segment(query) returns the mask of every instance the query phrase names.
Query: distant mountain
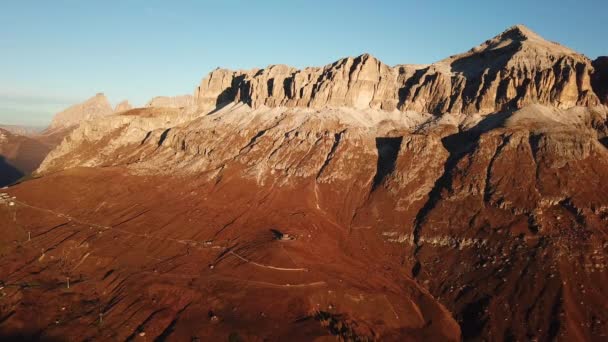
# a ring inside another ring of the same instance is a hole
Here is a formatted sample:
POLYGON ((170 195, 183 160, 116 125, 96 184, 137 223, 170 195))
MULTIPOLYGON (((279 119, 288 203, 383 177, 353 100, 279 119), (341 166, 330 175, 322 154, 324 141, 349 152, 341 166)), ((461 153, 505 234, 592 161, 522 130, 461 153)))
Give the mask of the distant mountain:
POLYGON ((17 135, 34 135, 38 134, 44 130, 46 128, 43 126, 34 126, 12 125, 4 125, 0 124, 0 129, 3 129, 17 135))
POLYGON ((15 134, 0 127, 0 186, 8 185, 14 182, 36 170, 42 161, 51 149, 51 146, 45 144, 30 136, 15 134))
MULTIPOLYGON (((0 156, 2 160, 2 169, 0 180, 0 186, 8 185, 35 171, 48 153, 56 146, 76 127, 83 122, 115 113, 104 94, 100 93, 82 103, 74 105, 61 112, 56 114, 48 128, 43 128, 9 125, 0 125, 0 156)), ((119 104, 120 108, 130 109, 128 102, 119 104)))
POLYGON ((98 93, 93 97, 81 103, 74 105, 55 115, 49 128, 54 129, 65 128, 76 125, 84 121, 112 114, 114 111, 108 100, 103 93, 98 93))

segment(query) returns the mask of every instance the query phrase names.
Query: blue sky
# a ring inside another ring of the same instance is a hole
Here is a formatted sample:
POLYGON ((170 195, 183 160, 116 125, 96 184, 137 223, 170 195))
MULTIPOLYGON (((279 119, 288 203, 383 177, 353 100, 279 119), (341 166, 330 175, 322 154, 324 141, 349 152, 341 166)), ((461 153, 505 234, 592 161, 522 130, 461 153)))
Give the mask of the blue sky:
POLYGON ((485 1, 411 0, 393 1, 299 0, 253 1, 249 0, 171 1, 60 1, 0 0, 0 123, 13 124, 46 125, 54 113, 73 103, 78 102, 103 91, 114 105, 125 98, 137 105, 142 105, 153 96, 192 93, 202 77, 216 67, 241 68, 264 67, 270 64, 282 63, 298 67, 327 64, 339 58, 368 52, 390 65, 405 63, 431 63, 453 54, 465 51, 515 24, 524 24, 546 38, 559 42, 592 58, 608 54, 608 27, 605 23, 608 0, 537 0, 485 1))

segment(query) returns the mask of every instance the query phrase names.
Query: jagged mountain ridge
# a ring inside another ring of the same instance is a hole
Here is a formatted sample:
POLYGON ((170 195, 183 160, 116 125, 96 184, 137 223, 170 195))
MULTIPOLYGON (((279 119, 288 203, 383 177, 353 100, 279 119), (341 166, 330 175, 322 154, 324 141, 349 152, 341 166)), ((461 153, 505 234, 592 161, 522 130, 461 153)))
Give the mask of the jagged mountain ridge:
POLYGON ((596 105, 600 103, 592 89, 591 80, 594 69, 588 58, 556 43, 548 42, 524 26, 517 25, 463 54, 457 55, 428 66, 408 65, 388 66, 367 53, 355 58, 344 58, 328 66, 307 68, 300 70, 284 65, 274 65, 264 69, 247 71, 215 70, 203 79, 195 94, 197 104, 204 109, 212 109, 218 105, 233 102, 244 102, 255 108, 262 106, 275 107, 280 106, 321 108, 325 106, 343 106, 361 109, 368 108, 387 110, 413 110, 435 114, 452 113, 489 113, 502 110, 521 108, 528 104, 539 103, 566 109, 578 105, 596 105))
MULTIPOLYGON (((62 167, 84 165, 93 166, 104 162, 106 154, 111 157, 117 146, 139 142, 164 145, 176 140, 177 151, 201 144, 190 132, 198 130, 198 124, 218 126, 217 132, 222 132, 226 125, 221 114, 207 122, 206 118, 197 119, 200 114, 217 110, 228 104, 234 109, 242 102, 252 109, 275 108, 284 115, 300 116, 319 115, 319 110, 335 109, 328 111, 334 122, 344 121, 341 129, 352 129, 365 121, 377 124, 387 119, 395 127, 415 129, 414 125, 434 120, 420 113, 431 113, 453 123, 472 125, 486 114, 521 108, 536 103, 558 108, 596 105, 600 101, 592 88, 602 95, 605 69, 598 61, 598 73, 588 58, 556 43, 547 41, 524 26, 517 25, 463 54, 455 55, 429 66, 411 65, 387 66, 372 56, 367 54, 354 58, 345 58, 325 67, 299 70, 285 65, 275 65, 262 70, 240 71, 217 69, 203 79, 194 96, 158 97, 149 102, 148 107, 167 108, 164 113, 152 110, 142 118, 137 115, 118 115, 87 123, 65 144, 53 152, 39 171, 62 167), (90 154, 91 158, 66 158, 78 143, 102 138, 120 127, 126 127, 125 131, 116 134, 116 138, 103 146, 101 155, 90 154), (347 108, 361 112, 354 115, 347 108), (285 108, 293 108, 291 115, 285 108)), ((240 135, 246 136, 251 129, 261 134, 267 130, 246 121, 248 111, 240 108, 225 117, 243 116, 237 126, 240 135)), ((259 120, 275 120, 271 113, 269 118, 259 120)), ((213 148, 214 154, 224 149, 213 148)), ((234 124, 234 119, 228 119, 230 125, 234 124)))

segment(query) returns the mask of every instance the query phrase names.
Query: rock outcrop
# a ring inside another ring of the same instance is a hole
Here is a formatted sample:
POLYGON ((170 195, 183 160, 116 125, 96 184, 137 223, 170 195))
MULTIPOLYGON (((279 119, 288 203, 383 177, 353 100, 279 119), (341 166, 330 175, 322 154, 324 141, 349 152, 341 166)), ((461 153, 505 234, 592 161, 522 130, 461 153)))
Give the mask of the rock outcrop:
POLYGON ((183 95, 181 96, 172 96, 174 97, 166 96, 161 96, 155 97, 149 101, 146 105, 146 107, 169 108, 178 108, 189 107, 194 104, 194 99, 192 95, 183 95))
POLYGON ((98 93, 93 97, 79 104, 74 105, 61 112, 56 114, 53 119, 49 128, 52 130, 73 126, 85 121, 112 114, 114 111, 110 103, 103 93, 98 93))
POLYGON ((123 112, 132 109, 133 107, 129 102, 128 100, 125 100, 116 105, 114 112, 123 112))
POLYGON ((215 70, 205 77, 195 92, 196 102, 202 110, 209 110, 218 105, 233 102, 244 102, 255 108, 262 106, 275 107, 281 106, 322 108, 329 106, 343 106, 361 109, 368 108, 387 110, 413 110, 435 114, 452 113, 489 113, 502 110, 521 108, 528 104, 538 103, 563 108, 569 108, 579 105, 587 106, 596 105, 599 101, 591 86, 592 64, 588 58, 556 43, 546 41, 526 27, 517 25, 463 54, 457 55, 428 66, 408 65, 388 66, 368 54, 353 58, 345 58, 325 67, 307 68, 300 70, 282 65, 274 65, 265 69, 246 71, 215 70))

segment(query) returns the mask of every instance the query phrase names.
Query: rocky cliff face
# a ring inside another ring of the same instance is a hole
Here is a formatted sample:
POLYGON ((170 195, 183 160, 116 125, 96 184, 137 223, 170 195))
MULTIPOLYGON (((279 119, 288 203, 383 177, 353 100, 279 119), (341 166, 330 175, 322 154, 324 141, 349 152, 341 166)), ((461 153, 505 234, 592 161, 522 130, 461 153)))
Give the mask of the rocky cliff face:
POLYGON ((54 129, 66 128, 80 123, 80 122, 108 115, 113 113, 113 109, 108 100, 103 93, 98 93, 93 97, 79 104, 74 105, 59 113, 57 113, 53 119, 49 128, 54 129))
POLYGON ((343 106, 360 109, 369 108, 387 110, 413 110, 435 114, 452 113, 489 113, 502 110, 521 108, 527 104, 540 103, 562 108, 600 104, 591 86, 591 77, 594 67, 588 58, 558 44, 547 41, 523 26, 514 26, 496 37, 462 54, 454 56, 428 66, 402 65, 391 67, 366 54, 355 58, 346 58, 324 67, 299 70, 283 65, 275 65, 262 70, 236 71, 217 69, 204 78, 195 93, 196 101, 202 109, 211 109, 218 105, 233 102, 244 102, 255 108, 262 106, 275 107, 308 107, 317 108, 343 106))

